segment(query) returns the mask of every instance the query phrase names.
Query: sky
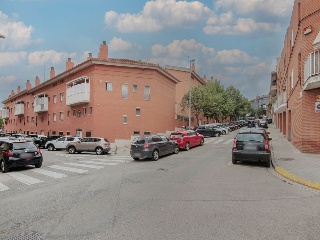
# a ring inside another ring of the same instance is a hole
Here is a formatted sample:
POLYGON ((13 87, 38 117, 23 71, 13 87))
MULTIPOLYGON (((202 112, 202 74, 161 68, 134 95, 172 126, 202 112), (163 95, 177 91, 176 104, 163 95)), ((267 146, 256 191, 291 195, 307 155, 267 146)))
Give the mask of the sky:
POLYGON ((271 77, 271 71, 276 70, 276 60, 280 55, 283 47, 286 30, 290 22, 294 0, 202 0, 198 1, 184 0, 48 0, 0 0, 0 33, 6 37, 0 39, 0 101, 6 100, 13 89, 16 93, 18 85, 24 90, 28 79, 34 87, 34 79, 39 76, 41 83, 49 79, 50 68, 54 67, 56 75, 65 71, 66 59, 71 58, 75 65, 85 61, 90 51, 94 57, 98 57, 99 47, 102 41, 106 41, 109 49, 109 58, 122 58, 149 62, 165 66, 190 67, 190 59, 195 59, 196 72, 202 77, 217 79, 226 88, 232 85, 240 90, 241 94, 250 100, 258 96, 269 94, 271 77))

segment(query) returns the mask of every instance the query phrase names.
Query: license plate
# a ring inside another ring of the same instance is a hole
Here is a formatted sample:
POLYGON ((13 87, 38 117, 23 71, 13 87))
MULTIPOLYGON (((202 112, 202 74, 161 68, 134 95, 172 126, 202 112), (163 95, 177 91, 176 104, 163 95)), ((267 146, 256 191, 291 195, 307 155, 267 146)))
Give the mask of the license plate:
POLYGON ((246 146, 245 145, 244 150, 255 150, 258 149, 254 146, 246 146))
POLYGON ((21 159, 31 160, 33 158, 34 154, 32 153, 21 153, 20 156, 21 159))

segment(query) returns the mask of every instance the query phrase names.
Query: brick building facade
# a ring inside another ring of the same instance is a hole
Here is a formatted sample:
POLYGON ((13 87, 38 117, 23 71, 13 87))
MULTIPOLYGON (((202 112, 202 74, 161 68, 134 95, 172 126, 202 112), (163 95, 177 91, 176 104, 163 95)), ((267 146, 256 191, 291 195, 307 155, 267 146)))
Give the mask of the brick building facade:
POLYGON ((286 138, 296 147, 302 152, 313 153, 320 153, 320 111, 316 107, 319 102, 320 105, 320 56, 319 52, 320 48, 320 1, 316 0, 295 0, 290 23, 285 36, 284 45, 282 52, 277 65, 277 76, 272 75, 273 80, 276 80, 276 87, 272 86, 272 90, 276 92, 275 100, 273 104, 274 121, 277 127, 286 138))

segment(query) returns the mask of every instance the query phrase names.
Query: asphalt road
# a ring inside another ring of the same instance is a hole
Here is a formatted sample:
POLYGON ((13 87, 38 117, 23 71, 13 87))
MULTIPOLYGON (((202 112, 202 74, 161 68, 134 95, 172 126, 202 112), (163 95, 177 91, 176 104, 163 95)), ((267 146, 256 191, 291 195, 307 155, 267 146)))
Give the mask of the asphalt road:
POLYGON ((126 156, 97 156, 93 154, 83 154, 69 155, 62 151, 48 152, 44 149, 45 162, 42 168, 43 172, 33 172, 34 168, 21 169, 5 174, 0 174, 0 207, 0 237, 4 239, 20 236, 29 237, 39 235, 41 239, 131 239, 264 239, 320 239, 320 232, 318 225, 320 210, 319 192, 306 188, 283 179, 272 170, 256 164, 248 164, 242 163, 234 165, 230 162, 231 156, 232 139, 235 133, 218 138, 207 138, 205 145, 161 158, 156 162, 146 160, 134 161, 126 156), (75 172, 74 168, 85 172, 75 172))

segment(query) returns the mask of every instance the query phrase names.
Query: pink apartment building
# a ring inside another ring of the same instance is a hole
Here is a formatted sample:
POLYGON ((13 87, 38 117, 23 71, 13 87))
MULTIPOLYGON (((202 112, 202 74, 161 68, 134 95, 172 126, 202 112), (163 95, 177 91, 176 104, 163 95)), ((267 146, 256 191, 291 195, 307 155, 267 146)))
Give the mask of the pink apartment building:
POLYGON ((271 97, 275 97, 273 108, 274 122, 283 135, 295 145, 301 152, 320 153, 320 56, 320 0, 295 0, 290 24, 285 37, 283 49, 277 65, 277 73, 272 72, 271 97))
MULTIPOLYGON (((133 136, 147 134, 164 133, 180 128, 182 123, 177 120, 178 111, 176 106, 180 102, 178 98, 188 91, 183 78, 179 79, 179 74, 176 75, 156 64, 130 60, 108 58, 108 48, 105 41, 101 44, 98 58, 93 58, 90 53, 87 60, 80 64, 75 66, 70 57, 66 63, 66 70, 60 74, 56 75, 53 66, 50 72, 50 79, 40 83, 40 79, 36 77, 34 87, 27 81, 25 90, 21 90, 19 85, 16 92, 12 91, 9 97, 2 102, 5 106, 2 110, 2 116, 5 122, 5 132, 20 132, 25 134, 34 133, 49 135, 59 135, 97 136, 106 137, 111 142, 124 139, 129 139, 133 136)), ((192 74, 195 82, 206 83, 193 71, 192 74)))

